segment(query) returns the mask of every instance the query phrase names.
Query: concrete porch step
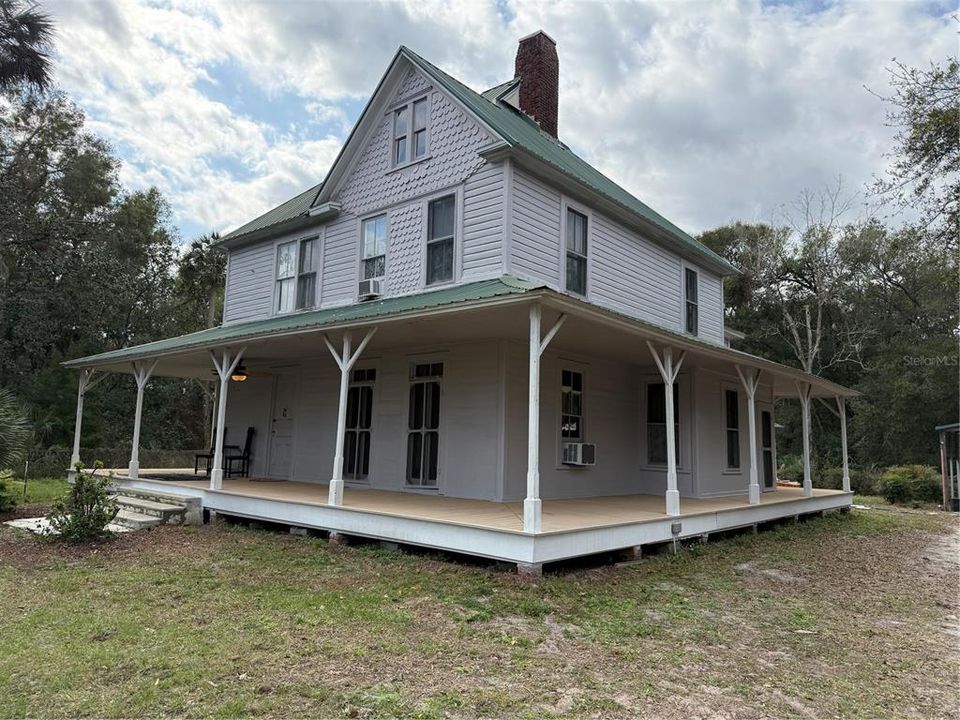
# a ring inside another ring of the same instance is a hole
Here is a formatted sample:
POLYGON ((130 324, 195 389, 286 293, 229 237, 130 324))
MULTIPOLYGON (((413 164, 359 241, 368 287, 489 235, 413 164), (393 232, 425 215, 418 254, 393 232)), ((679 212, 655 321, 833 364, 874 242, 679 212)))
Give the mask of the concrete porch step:
POLYGON ((181 503, 161 502, 139 497, 123 495, 117 495, 116 500, 122 509, 141 514, 157 517, 167 523, 174 522, 183 523, 186 515, 186 505, 181 503))
POLYGON ((139 530, 157 526, 164 524, 164 520, 160 517, 153 515, 149 515, 121 508, 114 519, 112 523, 134 530, 139 530))
POLYGON ((164 523, 198 525, 202 524, 202 506, 200 498, 165 493, 155 490, 128 487, 121 483, 116 486, 113 491, 116 500, 123 510, 158 518, 164 523))

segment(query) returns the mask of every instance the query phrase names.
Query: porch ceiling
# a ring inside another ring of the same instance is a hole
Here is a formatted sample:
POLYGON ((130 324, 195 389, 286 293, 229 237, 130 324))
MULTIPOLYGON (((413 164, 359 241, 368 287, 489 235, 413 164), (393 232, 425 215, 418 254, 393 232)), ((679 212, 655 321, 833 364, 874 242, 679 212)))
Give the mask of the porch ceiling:
POLYGON ((458 296, 448 299, 437 292, 395 299, 396 310, 377 312, 377 306, 389 309, 391 301, 374 304, 306 313, 297 316, 236 325, 64 363, 69 367, 93 367, 108 372, 132 373, 132 359, 156 359, 155 376, 214 379, 209 350, 219 347, 246 348, 242 363, 250 373, 265 373, 303 362, 333 363, 321 336, 326 331, 336 343, 342 331, 353 329, 358 343, 364 328, 378 327, 363 356, 374 357, 391 350, 425 354, 446 345, 482 340, 502 339, 527 344, 529 335, 528 303, 538 300, 544 308, 544 333, 563 312, 568 319, 550 344, 550 349, 575 356, 604 358, 636 365, 639 372, 656 372, 647 342, 685 352, 684 369, 699 368, 729 375, 738 364, 746 371, 762 370, 761 383, 771 384, 776 397, 798 397, 797 383, 811 383, 813 397, 856 396, 857 392, 799 370, 693 337, 677 333, 610 311, 554 291, 510 278, 518 286, 492 280, 488 285, 473 283, 473 293, 461 285, 458 296), (424 302, 428 294, 443 302, 424 302))

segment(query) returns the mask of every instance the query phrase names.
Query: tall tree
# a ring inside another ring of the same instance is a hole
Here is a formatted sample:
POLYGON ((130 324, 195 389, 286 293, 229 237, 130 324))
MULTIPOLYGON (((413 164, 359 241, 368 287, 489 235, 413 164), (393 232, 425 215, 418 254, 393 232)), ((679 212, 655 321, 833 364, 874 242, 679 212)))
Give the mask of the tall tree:
POLYGON ((53 37, 53 26, 48 16, 34 5, 20 0, 0 0, 0 91, 8 91, 20 85, 27 85, 39 90, 46 90, 51 84, 50 54, 53 37))
POLYGON ((897 129, 892 152, 892 161, 886 177, 878 181, 875 188, 883 200, 891 202, 900 209, 911 207, 921 211, 920 227, 930 230, 932 239, 950 245, 956 252, 960 225, 960 142, 957 137, 960 126, 960 61, 954 56, 943 63, 932 63, 926 68, 911 68, 897 61, 889 70, 891 92, 887 95, 877 95, 892 106, 887 115, 888 123, 897 129))

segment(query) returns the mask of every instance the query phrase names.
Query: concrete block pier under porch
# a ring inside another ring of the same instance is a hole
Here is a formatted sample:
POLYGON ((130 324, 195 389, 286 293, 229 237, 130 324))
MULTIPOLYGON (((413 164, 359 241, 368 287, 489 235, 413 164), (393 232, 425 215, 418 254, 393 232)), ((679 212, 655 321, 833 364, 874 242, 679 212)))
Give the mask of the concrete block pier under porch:
POLYGON ((522 503, 495 502, 347 487, 341 507, 327 504, 328 487, 323 483, 280 481, 266 482, 248 478, 224 480, 222 489, 212 491, 206 479, 189 480, 179 479, 186 470, 142 470, 138 480, 126 479, 121 471, 114 474, 122 485, 200 498, 205 509, 228 515, 438 549, 521 564, 540 564, 729 530, 779 519, 850 507, 852 494, 842 491, 815 489, 812 497, 806 497, 800 488, 778 488, 777 492, 763 494, 759 504, 749 504, 744 496, 703 499, 682 499, 680 516, 667 516, 662 496, 640 495, 543 500, 542 532, 524 533, 522 503), (674 523, 680 523, 680 532, 674 535, 674 523))

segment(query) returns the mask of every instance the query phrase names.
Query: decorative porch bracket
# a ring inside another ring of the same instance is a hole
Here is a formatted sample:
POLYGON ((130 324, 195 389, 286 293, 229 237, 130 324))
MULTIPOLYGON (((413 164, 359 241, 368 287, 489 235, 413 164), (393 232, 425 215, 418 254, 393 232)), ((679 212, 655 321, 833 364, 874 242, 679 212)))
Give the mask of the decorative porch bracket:
POLYGON ((73 447, 68 475, 68 482, 72 483, 76 476, 76 466, 80 461, 80 447, 84 400, 86 392, 91 390, 105 378, 105 374, 96 375, 96 368, 85 368, 80 371, 78 386, 78 395, 75 422, 75 427, 73 447))
POLYGON ((142 361, 136 361, 132 363, 134 376, 137 386, 137 394, 135 412, 135 420, 131 451, 131 456, 128 471, 128 478, 137 479, 139 470, 139 450, 144 390, 158 362, 155 358, 152 362, 142 361))
POLYGON ((849 472, 846 418, 845 401, 845 397, 838 395, 835 398, 837 407, 835 409, 827 402, 819 398, 818 401, 834 415, 840 420, 843 475, 842 487, 845 492, 850 492, 851 488, 849 472))
POLYGON ((223 458, 224 430, 227 397, 229 381, 232 374, 239 364, 246 350, 245 346, 232 355, 230 349, 224 349, 218 354, 211 350, 210 355, 219 379, 219 391, 217 397, 217 408, 213 463, 210 473, 210 490, 218 490, 222 488, 223 474, 223 458))
POLYGON ((540 485, 539 470, 539 451, 540 435, 539 431, 540 409, 540 363, 542 355, 566 320, 566 315, 562 313, 545 336, 541 338, 542 309, 539 304, 534 304, 530 306, 529 316, 530 332, 529 339, 528 456, 527 489, 523 507, 524 533, 540 533, 542 528, 542 503, 539 492, 540 485))
POLYGON ((812 387, 810 383, 797 382, 796 385, 801 406, 802 414, 803 463, 804 474, 803 483, 803 492, 806 497, 812 497, 811 446, 810 436, 811 430, 810 403, 811 399, 812 387))
POLYGON ((759 385, 761 370, 757 369, 749 374, 745 374, 740 365, 734 366, 744 388, 748 401, 749 462, 749 475, 748 500, 750 504, 760 504, 760 488, 758 479, 757 456, 756 419, 755 401, 756 391, 759 385))
POLYGON ((653 357, 664 382, 666 433, 667 457, 667 487, 665 496, 666 514, 672 516, 680 515, 680 501, 677 483, 677 468, 676 445, 674 430, 675 425, 673 395, 673 387, 686 355, 685 351, 681 353, 676 363, 673 363, 672 348, 668 347, 664 348, 662 359, 651 342, 647 341, 648 347, 653 357))
POLYGON ((373 327, 367 333, 355 351, 351 350, 352 333, 348 331, 344 332, 342 343, 342 352, 338 352, 327 336, 323 334, 323 340, 338 366, 341 372, 336 441, 332 475, 329 487, 328 500, 328 505, 341 506, 343 501, 343 476, 344 454, 345 428, 350 373, 354 365, 377 331, 377 327, 373 327))

